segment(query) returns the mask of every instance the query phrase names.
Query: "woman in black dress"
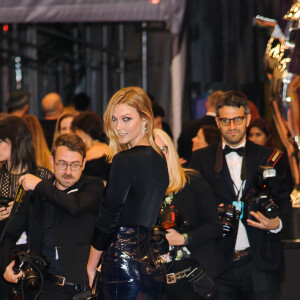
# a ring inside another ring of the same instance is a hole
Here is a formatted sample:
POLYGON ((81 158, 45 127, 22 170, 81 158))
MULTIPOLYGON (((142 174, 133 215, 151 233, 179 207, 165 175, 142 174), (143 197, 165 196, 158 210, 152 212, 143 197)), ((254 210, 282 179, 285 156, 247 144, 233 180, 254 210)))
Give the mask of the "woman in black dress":
POLYGON ((105 251, 102 266, 103 295, 99 299, 124 299, 128 300, 152 298, 160 300, 162 284, 162 268, 152 250, 151 241, 151 230, 156 221, 160 206, 168 184, 168 172, 165 159, 153 140, 153 115, 150 101, 147 95, 140 87, 130 87, 119 90, 111 99, 104 115, 104 127, 109 140, 109 159, 112 163, 109 177, 102 204, 100 208, 93 239, 90 256, 87 268, 89 279, 91 284, 95 275, 95 270, 104 249, 105 251))

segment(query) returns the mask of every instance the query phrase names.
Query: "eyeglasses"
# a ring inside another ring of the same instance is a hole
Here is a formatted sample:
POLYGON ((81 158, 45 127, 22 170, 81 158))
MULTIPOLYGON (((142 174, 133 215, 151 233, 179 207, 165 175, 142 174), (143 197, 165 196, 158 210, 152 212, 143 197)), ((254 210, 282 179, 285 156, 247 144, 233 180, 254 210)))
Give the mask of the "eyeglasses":
POLYGON ((238 116, 234 118, 219 118, 220 123, 224 126, 228 126, 232 123, 230 122, 233 121, 234 125, 238 125, 242 124, 242 123, 245 118, 245 116, 238 116))
POLYGON ((58 169, 62 170, 66 170, 69 165, 72 171, 78 171, 82 166, 83 165, 77 162, 74 162, 70 164, 66 163, 68 162, 62 161, 58 161, 60 162, 55 163, 58 168, 58 169))
POLYGON ((165 156, 168 152, 168 146, 164 145, 165 146, 160 146, 159 148, 163 153, 165 156))

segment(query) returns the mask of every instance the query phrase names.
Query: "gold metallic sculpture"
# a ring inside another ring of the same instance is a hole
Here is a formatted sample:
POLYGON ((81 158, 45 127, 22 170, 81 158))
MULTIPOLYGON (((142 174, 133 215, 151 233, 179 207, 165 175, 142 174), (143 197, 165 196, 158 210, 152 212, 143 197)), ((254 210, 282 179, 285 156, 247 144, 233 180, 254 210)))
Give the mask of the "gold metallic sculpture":
POLYGON ((267 75, 270 81, 270 87, 269 102, 272 108, 273 117, 280 137, 287 151, 289 161, 295 185, 295 188, 292 193, 291 196, 294 207, 300 207, 300 167, 299 163, 300 153, 300 57, 298 51, 300 51, 300 0, 293 4, 291 8, 283 18, 288 21, 286 34, 284 35, 277 24, 276 20, 266 18, 259 16, 256 17, 257 24, 264 27, 268 27, 273 31, 267 45, 265 55, 265 67, 267 75))

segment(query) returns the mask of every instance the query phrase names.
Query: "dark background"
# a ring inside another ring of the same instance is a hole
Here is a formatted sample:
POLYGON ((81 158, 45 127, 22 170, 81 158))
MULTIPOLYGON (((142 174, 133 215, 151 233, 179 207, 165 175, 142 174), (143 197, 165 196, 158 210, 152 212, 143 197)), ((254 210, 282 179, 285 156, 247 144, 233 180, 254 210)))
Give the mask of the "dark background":
MULTIPOLYGON (((123 85, 142 85, 142 31, 147 30, 147 62, 148 70, 147 91, 165 108, 167 120, 171 118, 170 83, 171 42, 171 35, 167 24, 151 22, 144 29, 141 23, 125 23, 121 24, 111 23, 28 24, 9 24, 9 31, 0 33, 0 65, 1 69, 0 102, 1 111, 5 111, 8 91, 18 87, 30 91, 32 95, 30 112, 42 117, 40 101, 47 92, 55 91, 61 94, 66 105, 72 104, 74 93, 85 92, 91 97, 92 105, 91 109, 102 115, 107 102, 113 93, 123 85), (21 70, 22 78, 18 83, 16 80, 16 70, 21 70), (108 67, 108 76, 104 78, 103 67, 108 67), (103 37, 105 31, 107 35, 106 43, 103 37), (19 56, 21 60, 18 66, 16 60, 19 56)), ((185 88, 182 111, 183 122, 195 116, 194 109, 195 100, 206 95, 210 91, 217 89, 229 90, 236 89, 244 92, 257 105, 262 116, 268 115, 265 104, 268 93, 268 83, 264 72, 263 59, 266 44, 270 34, 267 30, 254 26, 253 20, 257 14, 280 20, 280 25, 285 28, 282 17, 292 4, 292 0, 188 0, 185 21, 185 30, 187 30, 187 66, 185 88)))

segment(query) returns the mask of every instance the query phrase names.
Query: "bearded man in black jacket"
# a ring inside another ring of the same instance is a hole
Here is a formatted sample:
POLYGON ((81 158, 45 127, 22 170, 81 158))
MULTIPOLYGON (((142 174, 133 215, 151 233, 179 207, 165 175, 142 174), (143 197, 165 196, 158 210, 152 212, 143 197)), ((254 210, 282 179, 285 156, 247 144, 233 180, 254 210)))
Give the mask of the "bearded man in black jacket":
POLYGON ((216 107, 216 122, 221 132, 222 138, 220 142, 206 148, 198 150, 192 156, 191 167, 199 171, 203 175, 213 188, 219 205, 233 204, 242 213, 231 233, 219 240, 219 251, 217 259, 222 272, 216 281, 219 287, 218 300, 235 300, 239 299, 248 300, 273 300, 278 299, 279 273, 283 266, 283 253, 280 241, 280 233, 285 226, 291 207, 288 186, 285 182, 285 169, 282 165, 281 159, 276 163, 273 155, 274 149, 264 147, 255 144, 246 139, 246 129, 249 125, 251 117, 247 98, 244 94, 236 91, 227 91, 218 101, 216 107), (250 211, 251 216, 243 217, 246 213, 246 199, 251 198, 251 193, 256 186, 257 174, 258 167, 266 164, 268 160, 273 161, 277 172, 275 177, 271 179, 268 186, 275 203, 279 208, 279 215, 274 218, 268 218, 261 212, 250 211))
POLYGON ((75 135, 66 134, 58 137, 53 148, 51 161, 55 176, 49 181, 43 181, 32 174, 28 174, 21 177, 19 183, 29 195, 24 199, 8 225, 0 249, 0 265, 2 273, 8 282, 17 283, 20 277, 25 276, 22 270, 16 275, 13 269, 15 261, 10 262, 9 258, 16 242, 22 232, 27 231, 30 250, 42 256, 49 265, 45 277, 44 286, 39 299, 47 300, 54 299, 69 300, 71 296, 83 291, 88 288, 88 281, 86 271, 86 265, 88 260, 91 241, 102 193, 104 188, 103 184, 99 179, 82 175, 85 164, 85 145, 81 138, 75 135))

